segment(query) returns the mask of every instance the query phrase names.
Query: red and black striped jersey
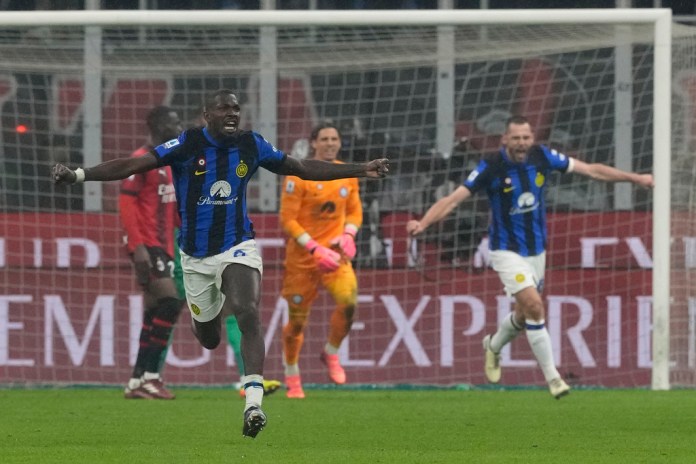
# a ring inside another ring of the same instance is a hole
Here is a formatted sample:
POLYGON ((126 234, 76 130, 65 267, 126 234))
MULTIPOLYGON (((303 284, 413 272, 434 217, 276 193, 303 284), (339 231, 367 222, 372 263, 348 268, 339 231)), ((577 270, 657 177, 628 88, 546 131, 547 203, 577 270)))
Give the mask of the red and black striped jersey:
MULTIPOLYGON (((147 172, 133 175, 121 181, 119 200, 120 215, 126 235, 125 239, 128 250, 131 254, 137 246, 142 244, 152 247, 162 247, 172 258, 174 251, 173 243, 174 235, 174 228, 178 223, 176 208, 176 199, 170 166, 162 166, 147 172)), ((130 157, 138 157, 144 155, 152 150, 152 146, 146 145, 133 152, 130 157)))

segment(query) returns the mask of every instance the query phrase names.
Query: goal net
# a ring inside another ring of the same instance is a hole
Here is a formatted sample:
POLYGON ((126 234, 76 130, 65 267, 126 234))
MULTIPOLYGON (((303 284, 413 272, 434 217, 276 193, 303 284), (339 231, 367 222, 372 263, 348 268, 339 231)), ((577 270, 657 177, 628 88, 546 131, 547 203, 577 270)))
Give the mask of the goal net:
MULTIPOLYGON (((353 327, 339 352, 351 385, 484 385, 482 340, 512 308, 487 260, 487 199, 476 196, 417 241, 408 241, 404 225, 458 185, 482 155, 498 149, 506 117, 520 113, 531 120, 537 141, 579 159, 646 173, 663 169, 654 192, 567 175, 547 178, 549 242, 544 300, 556 364, 570 384, 602 387, 689 386, 696 385, 696 241, 694 148, 696 140, 696 30, 673 24, 668 38, 657 36, 654 19, 666 10, 595 11, 581 14, 567 11, 485 12, 156 12, 93 12, 0 14, 0 98, 2 114, 0 173, 0 384, 123 384, 129 377, 137 350, 143 303, 123 243, 117 208, 118 183, 89 183, 58 189, 49 180, 49 167, 57 161, 76 168, 128 155, 148 139, 143 118, 154 105, 169 104, 191 126, 199 116, 204 95, 220 88, 230 88, 240 97, 244 127, 256 130, 289 155, 307 156, 309 130, 320 120, 331 119, 341 127, 344 159, 358 162, 387 155, 394 164, 387 180, 360 183, 365 219, 358 237, 359 306, 353 327), (655 64, 661 48, 671 46, 671 71, 655 64), (653 269, 659 273, 660 289, 653 287, 653 269), (657 367, 654 352, 665 356, 657 367)), ((281 329, 287 318, 287 304, 279 297, 285 239, 278 224, 278 181, 273 174, 259 173, 248 197, 265 264, 261 310, 267 350, 266 378, 282 378, 281 329)), ((230 347, 207 352, 191 336, 187 309, 177 323, 163 376, 171 384, 231 384, 239 379, 230 347)), ((333 304, 323 292, 313 307, 299 362, 305 383, 329 382, 318 355, 324 345, 333 304)), ((540 386, 544 380, 522 336, 502 351, 503 386, 540 386)))

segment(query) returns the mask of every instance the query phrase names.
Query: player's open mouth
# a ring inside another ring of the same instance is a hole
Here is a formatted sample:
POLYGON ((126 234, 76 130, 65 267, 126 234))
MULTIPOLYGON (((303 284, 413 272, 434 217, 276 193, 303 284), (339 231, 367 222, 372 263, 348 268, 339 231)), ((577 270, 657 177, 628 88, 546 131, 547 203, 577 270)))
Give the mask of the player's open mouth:
POLYGON ((235 121, 226 121, 223 126, 226 131, 236 131, 237 127, 237 122, 235 121))

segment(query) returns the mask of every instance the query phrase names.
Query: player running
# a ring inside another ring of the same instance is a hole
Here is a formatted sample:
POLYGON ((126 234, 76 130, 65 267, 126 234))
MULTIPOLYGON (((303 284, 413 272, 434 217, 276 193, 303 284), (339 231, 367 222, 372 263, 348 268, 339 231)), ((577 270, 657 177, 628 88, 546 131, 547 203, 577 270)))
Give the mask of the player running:
POLYGON ((460 187, 432 205, 420 220, 412 220, 407 223, 407 231, 414 236, 420 234, 432 224, 442 220, 462 202, 478 191, 485 190, 488 195, 491 212, 491 221, 488 229, 491 264, 501 280, 507 294, 515 297, 514 312, 504 319, 495 334, 486 336, 483 340, 485 355, 485 374, 490 383, 498 383, 501 376, 499 352, 524 329, 533 353, 543 373, 551 394, 557 399, 569 393, 570 388, 557 371, 553 358, 551 340, 545 325, 545 309, 541 296, 544 280, 547 234, 544 195, 546 180, 551 172, 575 173, 598 180, 609 182, 627 181, 646 188, 653 187, 653 175, 627 172, 599 163, 589 164, 535 143, 532 129, 527 119, 522 116, 513 116, 507 121, 501 149, 496 153, 483 158, 460 187))
POLYGON ((236 315, 242 335, 241 345, 246 374, 242 379, 246 395, 242 435, 254 438, 265 427, 267 419, 262 409, 265 350, 258 307, 261 288, 262 261, 255 242, 253 225, 248 216, 246 200, 247 186, 254 173, 261 167, 280 175, 294 175, 305 179, 324 180, 351 177, 383 178, 388 172, 388 159, 377 159, 364 164, 338 164, 315 160, 298 160, 287 156, 255 132, 239 128, 241 109, 236 95, 231 90, 221 89, 206 98, 204 116, 207 127, 188 129, 175 138, 156 147, 141 157, 116 159, 89 168, 72 170, 58 163, 51 171, 56 184, 70 184, 78 182, 117 180, 164 166, 171 166, 181 225, 179 242, 187 301, 191 312, 193 333, 204 348, 213 349, 221 343, 221 313, 236 315))

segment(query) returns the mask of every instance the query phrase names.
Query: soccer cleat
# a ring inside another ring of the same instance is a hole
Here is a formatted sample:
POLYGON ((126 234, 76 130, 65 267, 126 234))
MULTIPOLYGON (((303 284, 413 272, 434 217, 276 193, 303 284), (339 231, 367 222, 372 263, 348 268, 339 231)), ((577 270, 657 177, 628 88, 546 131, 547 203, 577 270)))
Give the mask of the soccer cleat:
POLYGON ((337 353, 332 355, 322 351, 320 358, 323 363, 328 367, 328 371, 329 377, 333 382, 340 385, 346 383, 346 375, 344 369, 341 367, 337 353))
POLYGON ((289 375, 285 377, 285 382, 287 389, 286 394, 287 398, 297 399, 301 399, 305 398, 305 394, 302 387, 300 375, 289 375))
POLYGON ((171 400, 175 399, 175 395, 164 386, 164 384, 160 378, 146 380, 141 384, 140 388, 146 392, 150 395, 151 399, 156 399, 171 400))
MULTIPOLYGON (((263 382, 264 392, 264 396, 270 395, 277 391, 277 390, 281 388, 282 384, 279 380, 264 380, 263 382)), ((239 391, 240 397, 245 397, 245 391, 242 386, 239 391)))
POLYGON ((132 387, 129 385, 125 387, 124 394, 124 399, 154 399, 148 392, 148 391, 142 388, 142 381, 137 387, 130 388, 132 387))
POLYGON ((242 435, 245 437, 255 438, 261 430, 265 427, 267 420, 266 416, 260 408, 256 406, 250 406, 244 413, 244 421, 242 435))
POLYGON ((264 380, 263 383, 264 392, 264 396, 267 396, 272 394, 281 388, 282 384, 280 381, 276 380, 264 380))
POLYGON ((569 394, 571 388, 564 380, 559 377, 559 378, 552 379, 549 383, 549 389, 551 394, 557 399, 559 399, 564 396, 569 394))
POLYGON ((485 336, 482 343, 485 353, 485 373, 487 380, 491 383, 498 383, 501 377, 500 356, 498 353, 494 353, 490 348, 491 334, 485 336))

